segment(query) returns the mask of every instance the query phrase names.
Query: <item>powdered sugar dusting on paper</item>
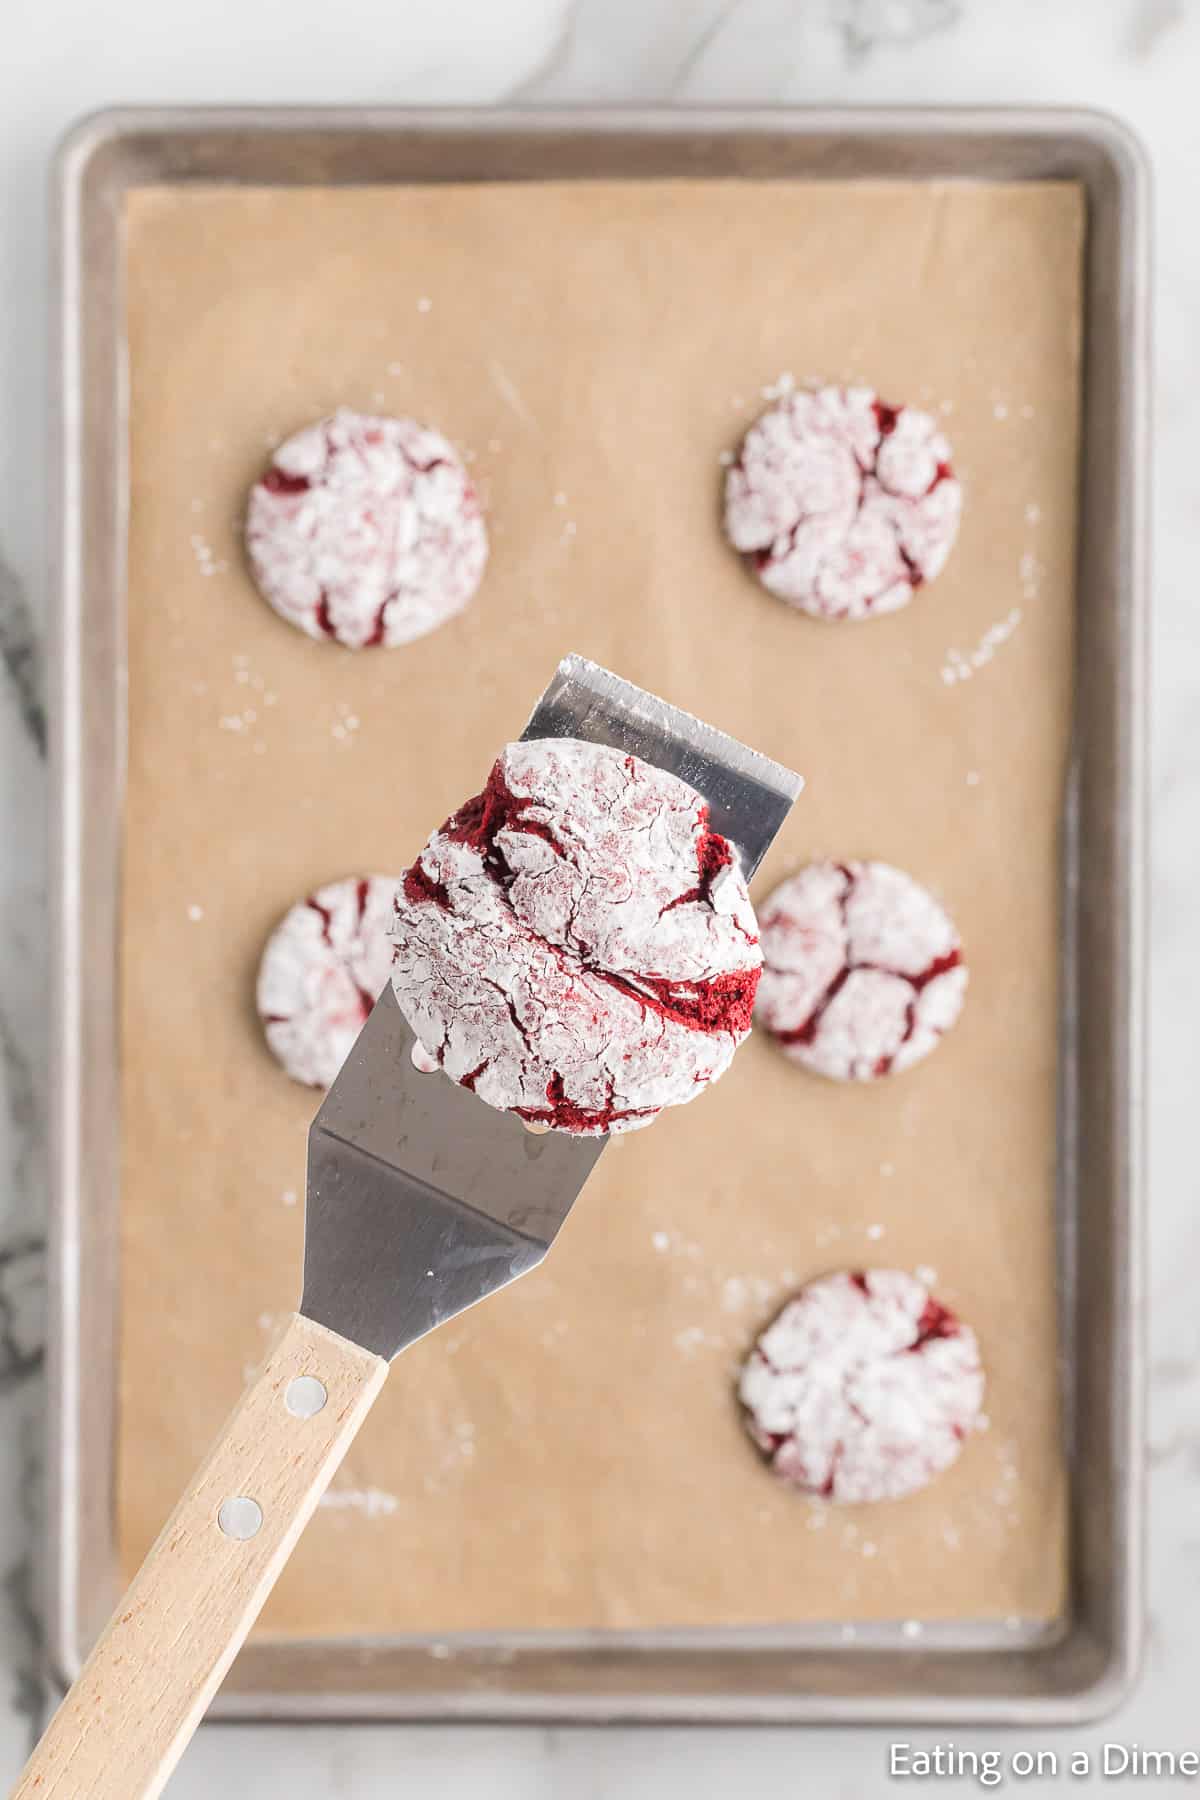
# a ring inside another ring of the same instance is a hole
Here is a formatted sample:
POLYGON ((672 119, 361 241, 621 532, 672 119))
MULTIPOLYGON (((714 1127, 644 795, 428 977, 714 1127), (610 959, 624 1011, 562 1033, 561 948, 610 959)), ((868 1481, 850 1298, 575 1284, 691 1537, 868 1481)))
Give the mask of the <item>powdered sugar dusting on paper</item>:
POLYGON ((797 385, 794 375, 789 371, 784 371, 776 380, 763 386, 760 391, 762 398, 771 401, 782 400, 795 392, 797 385))
POLYGON ((704 1260, 704 1248, 699 1242, 676 1231, 658 1230, 652 1235, 652 1244, 655 1250, 661 1254, 668 1253, 694 1262, 704 1260))
POLYGON ((355 735, 360 729, 361 721, 348 702, 340 701, 335 704, 335 714, 330 730, 333 740, 342 747, 348 747, 353 743, 355 735))
POLYGON ((333 1512, 352 1512, 370 1520, 389 1516, 397 1511, 400 1503, 395 1495, 373 1487, 363 1489, 330 1487, 322 1496, 318 1504, 321 1509, 333 1512))
POLYGON ((1023 598, 1027 601, 1034 601, 1039 597, 1041 582, 1044 572, 1041 562, 1032 550, 1026 550, 1020 558, 1018 569, 1023 598))
POLYGON ((968 650, 952 648, 946 652, 946 659, 940 671, 942 682, 948 686, 968 680, 992 661, 998 649, 1011 638, 1024 619, 1021 607, 1013 607, 1007 615, 988 628, 974 647, 968 650))
POLYGON ((396 897, 394 986, 401 1009, 421 1041, 448 1074, 488 1103, 539 1124, 585 1133, 633 1130, 649 1122, 663 1107, 690 1101, 725 1070, 747 1032, 761 961, 753 910, 734 853, 724 839, 708 831, 708 806, 687 783, 615 749, 565 739, 508 745, 493 770, 487 788, 434 834, 396 897))
POLYGON ((228 561, 215 555, 208 540, 201 533, 191 533, 189 542, 196 562, 201 574, 207 578, 225 573, 229 567, 228 561))
POLYGON ((295 435, 279 447, 265 476, 251 489, 246 522, 247 549, 256 581, 267 602, 284 618, 313 638, 331 638, 350 648, 400 646, 428 632, 461 611, 477 590, 487 558, 487 537, 478 499, 461 459, 445 438, 410 419, 363 415, 344 409, 295 435))
POLYGON ((448 1486, 458 1486, 469 1479, 474 1469, 478 1446, 478 1437, 475 1423, 468 1418, 450 1422, 439 1421, 439 1454, 422 1472, 422 1487, 427 1494, 438 1494, 446 1491, 448 1486))
POLYGON ((880 862, 811 863, 775 890, 764 906, 761 927, 764 964, 755 1016, 790 1058, 809 1070, 835 1079, 866 1081, 904 1070, 929 1054, 960 1014, 967 984, 958 935, 948 915, 929 893, 905 873, 880 862))
POLYGON ((758 1340, 743 1369, 738 1388, 749 1432, 777 1475, 796 1487, 841 1503, 894 1499, 918 1490, 955 1461, 983 1403, 984 1379, 975 1335, 910 1274, 872 1270, 836 1274, 810 1283, 782 1311, 758 1340))
POLYGON ((826 619, 863 619, 897 610, 910 600, 915 589, 941 572, 957 534, 962 500, 961 487, 952 470, 950 448, 931 416, 915 408, 889 406, 869 389, 828 387, 797 391, 789 374, 762 392, 775 402, 749 429, 725 479, 725 529, 732 547, 751 558, 761 581, 770 591, 810 615, 826 619))
POLYGON ((760 1275, 729 1275, 720 1284, 720 1305, 725 1313, 740 1316, 752 1311, 759 1314, 776 1300, 781 1290, 794 1284, 794 1272, 786 1270, 781 1277, 767 1277, 760 1275))
POLYGON ((674 1340, 677 1349, 687 1356, 703 1348, 720 1348, 723 1344, 723 1338, 706 1326, 694 1325, 682 1329, 676 1333, 674 1340))

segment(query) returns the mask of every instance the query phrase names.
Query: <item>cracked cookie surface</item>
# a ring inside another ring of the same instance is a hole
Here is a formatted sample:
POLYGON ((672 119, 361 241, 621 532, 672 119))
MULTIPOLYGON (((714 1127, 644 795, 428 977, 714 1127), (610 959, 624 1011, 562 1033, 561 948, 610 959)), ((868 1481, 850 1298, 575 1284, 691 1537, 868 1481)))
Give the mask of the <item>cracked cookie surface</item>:
POLYGON ((459 455, 445 438, 410 419, 362 415, 343 409, 282 442, 264 476, 250 489, 246 526, 246 549, 257 587, 275 612, 308 635, 353 648, 398 647, 434 629, 464 608, 478 588, 487 559, 488 539, 478 499, 459 455))
POLYGON ((490 1104, 535 1124, 586 1134, 628 1131, 649 1123, 664 1107, 689 1102, 724 1071, 749 1030, 762 958, 755 919, 736 855, 726 840, 709 829, 707 803, 684 781, 608 746, 556 739, 507 745, 484 787, 436 832, 406 875, 396 901, 392 980, 401 1009, 426 1050, 449 1076, 490 1104))
POLYGON ((917 588, 940 573, 956 538, 962 505, 961 487, 952 470, 950 448, 931 415, 914 408, 888 406, 869 389, 820 388, 789 393, 763 413, 748 431, 725 479, 725 530, 731 545, 749 559, 764 587, 814 618, 860 620, 894 611, 906 605, 917 588))
POLYGON ((762 908, 761 929, 764 967, 756 1004, 756 1021, 771 1034, 788 1057, 813 1072, 838 1080, 871 1081, 906 1069, 926 1057, 960 1016, 968 979, 956 927, 939 903, 909 875, 882 862, 813 862, 775 890, 762 908))
POLYGON ((268 939, 260 964, 256 994, 257 1007, 269 1047, 291 1079, 318 1088, 329 1088, 387 981, 391 957, 389 930, 398 880, 393 877, 373 876, 344 879, 321 887, 290 909, 268 939))
POLYGON ((747 1430, 779 1478, 808 1493, 841 1503, 896 1499, 921 1489, 956 1460, 968 1433, 981 1423, 984 1379, 976 1336, 915 1277, 899 1271, 845 1271, 812 1281, 788 1302, 758 1339, 743 1368, 738 1389, 747 1430))

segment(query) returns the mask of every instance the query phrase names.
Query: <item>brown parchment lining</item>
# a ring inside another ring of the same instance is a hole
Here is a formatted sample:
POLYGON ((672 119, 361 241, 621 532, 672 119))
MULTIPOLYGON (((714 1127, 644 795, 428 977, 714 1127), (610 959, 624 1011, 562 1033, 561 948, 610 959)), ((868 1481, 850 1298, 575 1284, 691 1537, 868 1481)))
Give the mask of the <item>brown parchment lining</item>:
POLYGON ((1064 1599, 1064 1493, 1057 1392, 1053 1207, 1058 827, 1068 729, 1083 206, 1075 186, 651 182, 339 190, 140 190, 127 216, 132 462, 129 592, 129 754, 124 857, 120 1542, 127 1567, 140 1559, 299 1288, 305 1136, 316 1097, 286 1081, 262 1045, 250 997, 264 935, 293 899, 342 874, 400 869, 518 731, 560 653, 583 652, 801 770, 809 786, 754 886, 757 898, 811 854, 882 856, 909 869, 947 900, 964 934, 972 982, 962 1023, 929 1062, 887 1084, 846 1090, 802 1074, 757 1040, 701 1101, 610 1147, 544 1268, 406 1353, 268 1606, 260 1629, 285 1636, 888 1619, 1051 1618, 1064 1599), (339 404, 418 415, 472 453, 491 519, 493 559, 477 603, 442 631, 400 651, 351 653, 305 640, 258 600, 239 555, 242 495, 277 438, 339 404), (929 1491, 894 1505, 834 1510, 781 1489, 744 1441, 730 1387, 739 1355, 790 1286, 835 1266, 932 1267, 938 1292, 977 1326, 989 1372, 988 1427, 929 1491), (942 412, 967 489, 962 534, 945 574, 900 615, 860 627, 816 625, 765 594, 720 541, 718 464, 783 373, 860 381, 942 412), (980 666, 950 684, 951 650, 980 666))

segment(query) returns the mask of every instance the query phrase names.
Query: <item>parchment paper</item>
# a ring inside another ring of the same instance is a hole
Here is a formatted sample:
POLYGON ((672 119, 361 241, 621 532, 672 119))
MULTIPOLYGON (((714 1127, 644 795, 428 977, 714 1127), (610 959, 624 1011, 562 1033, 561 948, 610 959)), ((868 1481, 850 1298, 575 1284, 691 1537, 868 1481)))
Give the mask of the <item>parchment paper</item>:
POLYGON ((1083 202, 1075 187, 650 182, 336 191, 146 190, 132 196, 127 223, 133 442, 123 976, 123 1227, 120 1536, 126 1564, 139 1560, 299 1288, 305 1134, 316 1100, 277 1070, 252 1015, 252 980, 265 935, 293 899, 345 873, 400 870, 521 726, 560 653, 581 651, 800 769, 810 784, 754 888, 758 898, 811 854, 889 858, 943 895, 963 931, 973 979, 962 1023, 928 1063, 888 1084, 844 1089, 805 1075, 753 1040, 711 1094, 610 1148, 544 1268, 407 1353, 267 1609, 262 1630, 290 1635, 895 1618, 1051 1618, 1064 1597, 1064 1480, 1057 1401, 1053 1209, 1057 837, 1068 726, 1083 202), (419 415, 471 453, 489 506, 494 559, 468 613, 409 649, 356 654, 305 640, 258 600, 239 554, 242 496, 277 439, 338 404, 419 415), (834 1511, 779 1487, 744 1440, 730 1384, 743 1349, 789 1289, 834 1266, 922 1266, 978 1330, 989 1372, 988 1427, 927 1493, 897 1504, 834 1511), (811 623, 765 593, 721 543, 719 462, 782 374, 860 381, 941 412, 967 486, 963 531, 945 574, 900 615, 859 627, 811 623))

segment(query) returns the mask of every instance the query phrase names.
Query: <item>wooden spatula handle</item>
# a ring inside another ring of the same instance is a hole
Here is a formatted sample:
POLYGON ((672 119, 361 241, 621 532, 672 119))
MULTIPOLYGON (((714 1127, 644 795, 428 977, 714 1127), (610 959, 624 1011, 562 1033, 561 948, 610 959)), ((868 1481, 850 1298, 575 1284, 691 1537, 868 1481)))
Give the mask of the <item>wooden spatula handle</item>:
POLYGON ((13 1793, 23 1800, 146 1800, 160 1793, 388 1374, 387 1362, 298 1315, 293 1316, 150 1552, 39 1744, 13 1793))

